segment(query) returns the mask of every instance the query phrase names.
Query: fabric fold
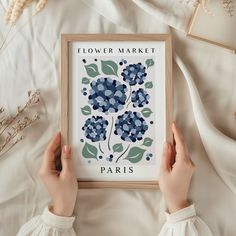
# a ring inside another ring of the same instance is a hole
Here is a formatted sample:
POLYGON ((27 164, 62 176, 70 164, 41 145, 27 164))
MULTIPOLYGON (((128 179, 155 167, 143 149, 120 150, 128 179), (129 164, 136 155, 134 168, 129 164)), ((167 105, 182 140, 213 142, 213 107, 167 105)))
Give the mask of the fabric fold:
POLYGON ((194 205, 189 206, 178 211, 171 214, 166 213, 167 222, 164 225, 159 235, 160 236, 213 236, 208 226, 197 216, 196 217, 196 213, 194 205))
POLYGON ((180 221, 186 220, 187 219, 192 218, 196 216, 196 213, 194 205, 189 205, 191 206, 182 209, 178 211, 171 214, 170 214, 166 212, 166 218, 168 223, 176 223, 180 221))
POLYGON ((147 12, 148 14, 153 16, 157 20, 162 22, 179 30, 186 32, 188 31, 189 24, 196 6, 197 2, 196 0, 184 0, 180 1, 172 0, 168 1, 164 0, 133 0, 133 2, 143 10, 147 12))
POLYGON ((174 56, 176 62, 183 74, 188 86, 192 103, 193 112, 202 141, 208 155, 208 157, 219 175, 225 183, 231 190, 236 195, 236 165, 233 164, 235 160, 236 150, 236 141, 225 135, 215 128, 207 116, 203 105, 200 97, 197 90, 190 73, 178 55, 174 56))
POLYGON ((43 222, 51 227, 53 227, 67 229, 71 228, 75 219, 75 217, 68 217, 58 216, 54 214, 50 211, 50 207, 46 207, 43 212, 42 216, 42 220, 43 222))

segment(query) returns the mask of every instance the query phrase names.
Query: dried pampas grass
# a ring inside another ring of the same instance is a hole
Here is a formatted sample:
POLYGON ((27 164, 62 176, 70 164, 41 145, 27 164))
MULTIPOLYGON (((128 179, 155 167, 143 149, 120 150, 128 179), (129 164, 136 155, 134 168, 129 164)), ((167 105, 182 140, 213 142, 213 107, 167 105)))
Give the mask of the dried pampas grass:
POLYGON ((5 17, 6 22, 11 25, 15 25, 18 20, 22 14, 24 10, 34 2, 36 2, 35 10, 33 12, 32 16, 36 15, 39 12, 46 6, 47 2, 47 0, 37 0, 39 1, 31 0, 12 0, 7 10, 5 17))
POLYGON ((0 158, 1 158, 12 148, 22 140, 26 137, 22 134, 24 130, 40 119, 39 115, 36 113, 32 116, 26 113, 33 106, 39 103, 40 101, 40 93, 38 90, 33 92, 32 91, 28 92, 28 99, 24 106, 23 107, 19 106, 17 109, 16 113, 13 115, 7 115, 5 109, 2 107, 0 107, 0 158))
POLYGON ((35 3, 35 8, 33 12, 32 11, 32 16, 23 24, 21 25, 12 37, 11 39, 15 36, 17 32, 19 32, 21 28, 25 26, 30 20, 33 17, 38 13, 44 9, 46 5, 48 0, 11 0, 11 1, 5 15, 5 20, 8 25, 9 25, 9 28, 7 32, 3 38, 2 42, 0 42, 0 53, 2 53, 2 50, 6 48, 9 43, 8 41, 12 41, 10 40, 8 40, 8 38, 12 29, 17 23, 24 10, 32 4, 35 3))

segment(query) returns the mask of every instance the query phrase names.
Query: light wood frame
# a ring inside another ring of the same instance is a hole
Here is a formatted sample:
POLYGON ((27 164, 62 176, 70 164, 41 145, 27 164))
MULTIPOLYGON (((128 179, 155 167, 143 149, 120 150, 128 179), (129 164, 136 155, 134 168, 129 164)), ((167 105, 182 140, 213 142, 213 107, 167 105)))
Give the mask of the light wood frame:
MULTIPOLYGON (((166 77, 166 138, 168 142, 173 143, 173 138, 171 129, 172 117, 172 108, 173 104, 172 101, 173 97, 172 76, 172 49, 171 36, 167 34, 100 34, 62 34, 61 37, 61 112, 61 123, 62 145, 69 144, 69 97, 68 98, 69 90, 69 55, 69 43, 76 41, 124 41, 164 41, 166 45, 165 49, 166 77)), ((138 189, 151 189, 159 188, 158 181, 78 181, 78 188, 115 188, 138 189)))
POLYGON ((187 36, 209 43, 216 45, 220 47, 222 47, 229 50, 233 53, 235 54, 236 52, 236 48, 230 46, 225 44, 220 43, 216 41, 214 41, 208 38, 206 38, 196 35, 193 34, 192 31, 193 28, 195 23, 196 23, 201 6, 201 2, 197 2, 197 5, 194 12, 192 19, 191 19, 187 33, 187 36))

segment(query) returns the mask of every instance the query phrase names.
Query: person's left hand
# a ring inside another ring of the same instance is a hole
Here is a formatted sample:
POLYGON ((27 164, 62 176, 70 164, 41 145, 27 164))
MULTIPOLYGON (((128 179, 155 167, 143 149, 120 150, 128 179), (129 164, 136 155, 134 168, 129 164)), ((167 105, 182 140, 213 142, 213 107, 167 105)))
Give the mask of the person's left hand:
POLYGON ((190 157, 188 149, 185 143, 182 134, 174 122, 172 128, 174 136, 175 146, 169 143, 165 143, 163 151, 163 157, 161 166, 160 177, 160 189, 162 192, 166 202, 168 210, 171 213, 175 212, 190 205, 188 201, 188 194, 192 177, 195 169, 195 166, 190 157))
POLYGON ((52 198, 53 205, 51 211, 55 214, 61 216, 72 216, 75 205, 78 185, 73 170, 71 152, 71 146, 65 146, 61 149, 61 134, 57 133, 51 141, 48 146, 44 154, 42 164, 39 171, 39 175, 44 183, 49 193, 52 198), (58 171, 56 168, 56 154, 61 150, 61 158, 62 170, 58 171))

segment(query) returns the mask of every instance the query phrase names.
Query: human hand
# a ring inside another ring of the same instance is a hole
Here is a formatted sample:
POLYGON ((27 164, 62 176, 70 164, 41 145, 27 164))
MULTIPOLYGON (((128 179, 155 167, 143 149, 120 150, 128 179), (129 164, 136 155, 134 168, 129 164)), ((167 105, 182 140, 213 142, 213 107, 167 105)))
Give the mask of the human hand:
POLYGON ((72 216, 76 200, 77 192, 77 181, 74 174, 73 170, 71 152, 71 146, 64 146, 61 150, 61 134, 57 133, 53 138, 49 144, 44 154, 42 163, 39 171, 39 175, 46 187, 52 199, 53 204, 51 211, 55 214, 61 216, 72 216), (62 170, 58 171, 56 168, 56 155, 61 153, 61 158, 62 170))
POLYGON ((162 163, 161 165, 160 178, 160 188, 162 192, 166 202, 167 206, 169 212, 172 213, 188 206, 189 206, 188 199, 188 193, 192 176, 195 170, 195 166, 191 159, 190 159, 187 147, 180 132, 175 123, 172 123, 172 131, 174 135, 175 147, 169 143, 164 144, 162 163))

